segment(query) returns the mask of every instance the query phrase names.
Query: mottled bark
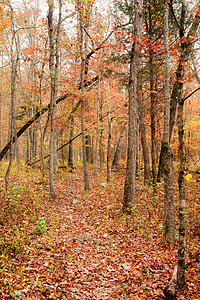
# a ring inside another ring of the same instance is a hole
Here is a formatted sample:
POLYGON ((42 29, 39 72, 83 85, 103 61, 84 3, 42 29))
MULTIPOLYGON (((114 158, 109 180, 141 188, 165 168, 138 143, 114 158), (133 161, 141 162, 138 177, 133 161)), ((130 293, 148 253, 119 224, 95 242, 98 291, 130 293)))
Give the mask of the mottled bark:
POLYGON ((170 141, 170 133, 169 129, 170 125, 170 66, 169 47, 169 43, 168 20, 168 7, 165 3, 164 8, 164 25, 163 29, 164 35, 165 60, 165 75, 164 98, 164 105, 165 103, 164 112, 164 131, 163 135, 164 149, 165 149, 164 153, 165 157, 164 162, 165 160, 164 171, 164 188, 165 192, 164 207, 164 215, 163 238, 163 242, 173 247, 174 247, 175 241, 175 226, 174 203, 174 193, 173 170, 173 149, 169 147, 170 141))
POLYGON ((135 186, 136 164, 136 136, 137 106, 137 78, 139 63, 140 51, 138 43, 140 41, 140 37, 142 28, 142 12, 143 0, 135 0, 135 21, 133 25, 133 29, 132 31, 135 35, 137 37, 137 41, 134 42, 130 53, 130 62, 129 97, 129 112, 128 135, 128 151, 126 171, 125 184, 124 188, 123 211, 130 214, 135 203, 135 186))
POLYGON ((185 195, 185 177, 184 173, 185 169, 185 156, 184 135, 184 131, 183 108, 183 103, 179 100, 178 107, 178 125, 179 147, 179 160, 180 158, 179 167, 179 175, 178 179, 179 191, 179 238, 178 261, 178 267, 177 280, 178 286, 183 290, 186 286, 186 280, 185 273, 186 267, 185 263, 186 257, 186 218, 185 195))
MULTIPOLYGON (((180 83, 180 86, 178 94, 178 117, 177 115, 178 121, 178 129, 179 151, 179 175, 178 179, 179 191, 179 239, 178 260, 177 283, 180 289, 186 288, 186 280, 185 273, 186 267, 185 263, 186 257, 186 218, 185 195, 185 156, 184 133, 184 119, 183 112, 184 114, 183 87, 183 79, 180 83)), ((186 11, 185 0, 182 0, 182 9, 181 14, 182 16, 180 24, 180 36, 184 37, 185 25, 186 11)), ((181 56, 185 62, 186 49, 186 45, 181 39, 181 56)), ((181 78, 185 77, 184 76, 184 63, 181 70, 181 78)))
POLYGON ((62 2, 63 1, 59 0, 59 15, 57 27, 54 34, 53 18, 54 6, 54 1, 48 1, 48 5, 49 9, 48 14, 48 28, 49 44, 50 52, 49 61, 50 81, 51 85, 50 104, 50 122, 51 126, 50 133, 50 143, 49 148, 50 152, 49 167, 49 175, 50 195, 52 199, 56 199, 55 187, 54 189, 53 173, 57 168, 57 150, 56 127, 56 99, 58 86, 58 82, 57 78, 58 74, 58 47, 60 30, 61 18, 61 12, 62 2), (55 36, 56 33, 56 37, 55 36))
POLYGON ((150 169, 149 152, 148 144, 146 136, 146 130, 144 122, 144 117, 143 112, 144 111, 140 112, 140 118, 139 123, 140 129, 141 141, 142 149, 144 164, 144 184, 149 184, 150 179, 151 175, 150 169))
POLYGON ((173 169, 173 149, 166 144, 166 148, 167 148, 165 152, 166 157, 165 157, 164 178, 164 189, 165 193, 164 204, 164 217, 163 236, 163 242, 168 245, 169 245, 174 248, 175 240, 175 222, 174 201, 174 190, 173 169))
MULTIPOLYGON (((178 94, 182 84, 182 69, 184 65, 185 65, 189 58, 191 50, 191 45, 193 45, 193 40, 190 38, 195 35, 199 26, 200 22, 200 16, 199 14, 200 4, 199 2, 196 15, 193 21, 189 31, 186 36, 184 31, 182 30, 180 25, 178 23, 179 31, 179 36, 182 41, 184 36, 185 38, 182 44, 185 48, 184 55, 182 51, 181 53, 176 73, 176 79, 173 85, 170 102, 170 140, 172 139, 171 138, 175 122, 176 111, 177 109, 178 94)), ((164 142, 162 142, 162 144, 160 154, 158 172, 157 176, 157 180, 159 183, 163 175, 164 167, 164 142)), ((176 21, 177 23, 177 20, 174 13, 173 8, 172 0, 170 0, 170 8, 172 15, 176 21)), ((179 22, 182 22, 183 17, 181 14, 181 21, 179 22)), ((188 98, 186 97, 185 101, 188 98)))
POLYGON ((80 37, 80 46, 81 66, 81 75, 80 73, 81 79, 81 91, 82 95, 81 104, 81 119, 82 139, 82 151, 83 161, 84 181, 84 187, 85 191, 89 190, 89 180, 87 168, 86 154, 85 135, 85 110, 84 91, 84 82, 85 66, 83 50, 83 29, 82 10, 82 1, 80 0, 78 2, 79 23, 80 37))
POLYGON ((151 107, 150 111, 151 123, 151 155, 152 167, 152 171, 153 187, 155 193, 156 191, 156 148, 156 118, 155 116, 156 102, 154 80, 154 70, 153 53, 151 49, 150 50, 149 62, 150 74, 150 89, 151 107))

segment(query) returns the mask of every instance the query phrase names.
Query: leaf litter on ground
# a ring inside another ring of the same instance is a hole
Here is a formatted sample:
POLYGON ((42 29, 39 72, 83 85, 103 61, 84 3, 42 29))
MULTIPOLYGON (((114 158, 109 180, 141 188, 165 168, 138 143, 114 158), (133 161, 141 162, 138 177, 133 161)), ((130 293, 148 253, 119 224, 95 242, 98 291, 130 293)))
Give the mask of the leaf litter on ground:
MULTIPOLYGON (((136 203, 134 213, 130 216, 122 215, 122 209, 123 190, 125 171, 115 172, 111 183, 106 183, 106 189, 103 184, 107 178, 104 170, 100 170, 97 179, 93 175, 93 169, 89 170, 92 189, 87 192, 83 191, 82 169, 78 168, 72 173, 61 171, 57 176, 55 181, 56 191, 58 198, 53 201, 49 199, 47 179, 41 180, 36 169, 30 171, 34 173, 28 178, 26 172, 20 178, 14 175, 15 189, 7 193, 1 187, 1 202, 2 206, 1 223, 1 241, 2 249, 0 253, 1 270, 0 275, 0 299, 128 299, 164 299, 163 290, 170 280, 177 257, 177 243, 175 249, 161 245, 163 205, 163 186, 159 184, 157 196, 153 194, 151 188, 145 187, 139 182, 136 191, 136 203), (45 220, 45 226, 41 230, 41 234, 36 234, 35 229, 38 225, 39 220, 45 220)), ((197 180, 194 175, 191 180, 187 182, 188 240, 188 254, 187 269, 188 291, 177 293, 177 299, 197 299, 200 289, 199 239, 197 223, 200 201, 197 180)), ((176 212, 177 214, 177 190, 175 196, 176 204, 176 212)))

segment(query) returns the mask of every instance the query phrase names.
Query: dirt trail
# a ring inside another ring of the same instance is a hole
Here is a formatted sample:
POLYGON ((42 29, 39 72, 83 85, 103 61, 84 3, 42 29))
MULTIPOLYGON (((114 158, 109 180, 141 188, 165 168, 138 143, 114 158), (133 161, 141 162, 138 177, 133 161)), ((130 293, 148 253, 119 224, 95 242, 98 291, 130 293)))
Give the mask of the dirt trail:
MULTIPOLYGON (((66 173, 55 181, 56 190, 58 197, 56 202, 48 199, 44 201, 43 215, 47 223, 47 231, 38 236, 33 234, 31 239, 26 244, 25 251, 18 254, 3 265, 4 269, 0 275, 1 282, 3 282, 3 288, 0 287, 0 299, 22 299, 26 300, 61 299, 83 299, 87 300, 98 299, 104 300, 109 299, 138 299, 164 299, 163 289, 169 281, 176 261, 176 250, 160 246, 161 223, 162 215, 161 196, 156 198, 151 203, 150 191, 144 191, 142 185, 138 186, 137 193, 138 203, 136 207, 135 216, 123 216, 121 212, 123 192, 124 173, 115 174, 115 180, 111 183, 106 183, 104 173, 96 179, 90 174, 92 189, 86 193, 83 189, 82 174, 79 169, 71 173, 66 173)), ((200 289, 198 285, 189 281, 189 290, 178 299, 195 299, 200 289)), ((191 271, 190 279, 193 275, 191 271)))

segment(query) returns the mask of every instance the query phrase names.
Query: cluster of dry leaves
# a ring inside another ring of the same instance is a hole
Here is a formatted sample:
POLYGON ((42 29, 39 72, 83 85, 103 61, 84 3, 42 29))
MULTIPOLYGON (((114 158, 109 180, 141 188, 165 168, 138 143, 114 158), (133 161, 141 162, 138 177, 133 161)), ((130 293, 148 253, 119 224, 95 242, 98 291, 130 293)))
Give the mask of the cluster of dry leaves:
MULTIPOLYGON (((55 184, 58 197, 55 202, 49 199, 47 180, 41 180, 38 169, 29 170, 29 174, 25 171, 20 173, 20 178, 16 173, 12 179, 12 187, 9 192, 5 193, 2 180, 1 189, 0 246, 0 263, 1 267, 0 276, 0 299, 22 299, 26 300, 47 299, 131 299, 164 299, 163 290, 170 280, 177 257, 177 246, 173 249, 161 245, 163 206, 163 187, 161 183, 158 187, 158 194, 154 195, 152 189, 144 186, 140 181, 137 185, 137 202, 132 216, 124 216, 121 211, 122 206, 124 179, 125 172, 121 170, 113 174, 113 181, 107 184, 105 171, 100 171, 96 179, 93 175, 93 170, 90 171, 91 190, 87 192, 83 191, 82 169, 78 168, 72 173, 61 170, 56 179, 55 184), (42 230, 38 231, 38 224, 41 217, 46 221, 42 230)), ((200 235, 198 231, 200 196, 198 176, 197 174, 187 183, 188 240, 187 276, 188 290, 177 294, 177 299, 199 299, 200 287, 200 264, 199 247, 200 235)), ((177 191, 176 192, 176 211, 178 206, 177 191)))

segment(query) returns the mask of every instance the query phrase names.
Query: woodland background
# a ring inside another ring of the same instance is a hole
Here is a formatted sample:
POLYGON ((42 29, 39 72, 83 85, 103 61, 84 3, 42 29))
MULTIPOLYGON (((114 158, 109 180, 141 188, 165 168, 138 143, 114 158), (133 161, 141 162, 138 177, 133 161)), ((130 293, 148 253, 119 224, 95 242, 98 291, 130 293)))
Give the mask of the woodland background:
POLYGON ((0 200, 1 204, 0 217, 0 299, 198 299, 200 290, 199 240, 200 236, 199 194, 200 168, 200 110, 199 31, 200 9, 198 1, 94 1, 6 1, 0 1, 0 166, 0 200), (172 236, 166 234, 167 213, 166 204, 167 190, 165 173, 172 175, 174 224, 172 236), (173 149, 173 158, 166 170, 161 161, 163 148, 173 149), (131 150, 130 141, 130 128, 134 122, 134 160, 129 164, 131 150), (181 258, 184 263, 182 274, 173 282, 173 272, 178 260, 178 275, 181 269, 179 265, 181 258), (133 184, 126 193, 129 168, 133 161, 133 184), (182 132, 180 128, 180 106, 184 107, 182 132), (187 221, 181 219, 180 208, 186 209, 187 221), (184 194, 180 195, 180 184, 184 184, 184 194), (187 232, 187 247, 185 247, 185 232, 187 232), (131 106, 133 110, 133 123, 131 117, 131 106))

